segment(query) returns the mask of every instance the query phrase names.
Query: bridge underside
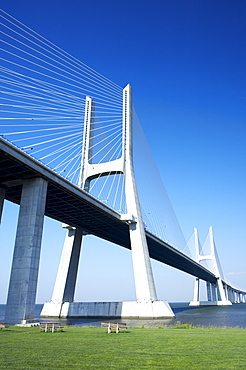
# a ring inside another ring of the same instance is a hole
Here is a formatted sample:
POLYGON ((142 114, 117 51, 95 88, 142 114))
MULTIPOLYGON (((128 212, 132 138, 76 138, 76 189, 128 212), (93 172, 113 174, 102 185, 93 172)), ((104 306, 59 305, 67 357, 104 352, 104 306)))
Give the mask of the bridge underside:
MULTIPOLYGON (((126 248, 130 249, 129 228, 127 222, 122 221, 119 214, 97 200, 54 172, 31 157, 14 147, 4 140, 0 138, 0 187, 5 190, 5 199, 20 205, 23 182, 28 179, 37 177, 41 177, 48 181, 48 187, 45 212, 46 215, 54 219, 72 226, 79 227, 89 234, 94 235, 126 248)), ((150 257, 185 272, 212 283, 216 282, 216 277, 191 259, 146 231, 146 234, 150 257)))

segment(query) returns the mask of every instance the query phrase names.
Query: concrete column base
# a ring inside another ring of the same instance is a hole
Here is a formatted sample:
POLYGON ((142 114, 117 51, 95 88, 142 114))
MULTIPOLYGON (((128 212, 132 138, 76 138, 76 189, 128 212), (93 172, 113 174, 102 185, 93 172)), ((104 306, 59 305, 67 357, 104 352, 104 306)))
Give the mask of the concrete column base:
POLYGON ((161 318, 173 318, 175 316, 167 301, 150 301, 146 303, 140 303, 135 301, 133 302, 69 302, 59 303, 47 302, 45 303, 41 312, 41 317, 49 317, 72 318, 76 317, 99 318, 146 318, 150 319, 161 318))
POLYGON ((227 306, 232 305, 232 302, 228 300, 226 301, 191 301, 189 305, 190 306, 227 306))
POLYGON ((33 319, 34 315, 40 256, 44 217, 46 200, 47 186, 47 181, 41 178, 32 178, 24 181, 22 191, 16 235, 14 252, 8 294, 7 303, 5 313, 5 323, 10 325, 14 324, 25 323, 26 320, 33 319))

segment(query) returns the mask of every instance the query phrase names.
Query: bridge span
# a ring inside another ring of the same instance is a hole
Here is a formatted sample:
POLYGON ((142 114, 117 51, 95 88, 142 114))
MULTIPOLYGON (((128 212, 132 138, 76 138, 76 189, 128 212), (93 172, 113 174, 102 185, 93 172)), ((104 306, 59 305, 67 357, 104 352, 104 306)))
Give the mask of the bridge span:
MULTIPOLYGON (((85 232, 114 243, 120 246, 130 249, 130 243, 128 221, 123 219, 121 214, 112 209, 75 185, 53 171, 6 140, 0 138, 0 186, 3 190, 5 194, 5 199, 20 205, 23 183, 28 179, 40 177, 44 179, 48 182, 48 187, 46 199, 45 215, 61 222, 84 230, 85 232)), ((212 283, 216 283, 217 279, 214 274, 201 265, 156 236, 145 230, 150 257, 158 261, 178 269, 205 281, 212 283)))
MULTIPOLYGON (((56 173, 52 170, 4 139, 0 138, 0 208, 1 212, 4 199, 20 205, 24 189, 27 183, 35 179, 40 179, 47 184, 47 191, 45 195, 45 209, 41 217, 47 216, 66 224, 70 225, 78 230, 83 230, 84 233, 91 234, 131 250, 129 231, 129 225, 132 221, 109 207, 75 185, 56 173)), ((145 230, 147 244, 150 257, 156 260, 195 276, 195 282, 194 299, 190 305, 228 304, 246 302, 246 296, 245 292, 235 289, 200 264, 156 236, 145 230), (199 301, 199 279, 207 282, 208 301, 203 302, 199 301)), ((136 302, 109 303, 105 306, 101 303, 94 303, 97 307, 85 305, 81 308, 80 303, 67 302, 59 304, 57 310, 52 301, 46 303, 42 313, 53 316, 76 316, 79 310, 79 316, 83 310, 99 312, 106 309, 110 312, 126 312, 135 310, 134 306, 123 308, 123 304, 134 303, 136 306, 136 302)), ((30 274, 33 267, 31 263, 35 263, 36 276, 33 280, 31 296, 33 304, 26 304, 32 312, 25 311, 25 318, 31 318, 34 311, 39 263, 39 256, 30 257, 30 265, 24 268, 26 275, 30 274)), ((18 317, 19 304, 9 310, 9 316, 18 317)), ((42 230, 43 220, 39 225, 42 230)), ((167 315, 172 315, 167 308, 167 315)), ((39 243, 41 244, 42 231, 39 243)), ((166 302, 155 302, 163 304, 166 302)), ((29 223, 33 222, 29 218, 29 223)), ((10 287, 15 285, 11 283, 10 287)))

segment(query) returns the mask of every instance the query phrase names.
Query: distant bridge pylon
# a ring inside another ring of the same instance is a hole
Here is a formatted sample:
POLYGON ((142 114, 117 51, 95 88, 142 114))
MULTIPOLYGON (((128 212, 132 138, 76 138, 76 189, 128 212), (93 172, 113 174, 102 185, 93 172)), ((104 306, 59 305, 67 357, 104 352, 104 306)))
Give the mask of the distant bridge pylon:
POLYGON ((196 259, 198 263, 202 263, 205 261, 210 261, 210 271, 214 272, 217 280, 214 284, 206 280, 207 300, 200 300, 200 279, 196 277, 195 279, 194 292, 194 297, 192 302, 190 302, 190 306, 215 305, 230 305, 233 303, 245 303, 246 299, 246 295, 243 291, 233 288, 224 280, 222 271, 220 266, 218 254, 217 255, 214 239, 212 227, 209 227, 209 244, 210 250, 206 253, 203 252, 200 243, 198 235, 198 231, 195 227, 194 232, 196 252, 196 259))

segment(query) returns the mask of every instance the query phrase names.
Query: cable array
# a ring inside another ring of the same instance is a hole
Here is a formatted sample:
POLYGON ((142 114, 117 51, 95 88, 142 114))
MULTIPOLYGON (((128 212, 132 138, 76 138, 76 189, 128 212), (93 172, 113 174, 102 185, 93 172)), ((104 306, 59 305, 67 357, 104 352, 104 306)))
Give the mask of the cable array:
MULTIPOLYGON (((86 65, 2 10, 0 14, 2 22, 1 57, 0 77, 1 81, 1 105, 0 134, 26 152, 38 159, 58 173, 74 183, 78 183, 81 164, 81 155, 84 119, 85 103, 86 96, 90 96, 93 100, 95 106, 93 130, 94 134, 91 163, 98 163, 115 159, 121 155, 122 117, 122 88, 86 65)), ((110 188, 113 189, 112 180, 106 179, 96 194, 97 185, 93 183, 91 193, 100 198, 110 199, 110 194, 103 194, 103 189, 107 188, 106 184, 111 183, 110 188)), ((121 185, 117 185, 122 193, 122 180, 121 185)), ((119 183, 118 177, 113 182, 119 183)), ((113 201, 116 207, 117 201, 113 201)))
POLYGON ((135 110, 133 110, 133 139, 134 143, 133 154, 134 167, 137 186, 144 223, 147 230, 159 238, 183 252, 191 256, 191 253, 189 247, 185 240, 185 238, 181 229, 160 175, 145 137, 135 110))
MULTIPOLYGON (((1 10, 0 14, 2 21, 1 58, 0 76, 1 82, 1 102, 0 135, 20 148, 75 184, 79 184, 82 161, 82 143, 84 124, 86 95, 93 99, 93 121, 91 126, 92 138, 89 150, 90 155, 89 163, 102 163, 112 161, 122 157, 122 88, 86 65, 5 12, 1 10)), ((168 197, 164 188, 139 124, 136 114, 134 112, 133 117, 134 164, 137 183, 146 229, 180 250, 184 250, 187 246, 168 197)), ((118 173, 114 174, 110 173, 106 176, 100 175, 90 183, 90 193, 98 199, 121 213, 127 213, 125 194, 124 174, 118 173)))

